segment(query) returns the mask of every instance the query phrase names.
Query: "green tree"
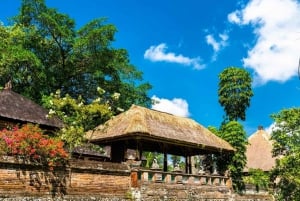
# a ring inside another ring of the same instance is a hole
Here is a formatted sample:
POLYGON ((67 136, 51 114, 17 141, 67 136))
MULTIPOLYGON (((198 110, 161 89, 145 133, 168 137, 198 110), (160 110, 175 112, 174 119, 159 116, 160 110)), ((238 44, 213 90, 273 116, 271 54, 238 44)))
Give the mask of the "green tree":
POLYGON ((220 132, 218 128, 214 126, 208 126, 208 130, 209 130, 213 133, 219 137, 221 137, 221 136, 220 132))
POLYGON ((300 194, 300 108, 292 108, 290 109, 285 109, 271 116, 275 122, 276 127, 272 132, 271 139, 274 141, 273 146, 273 153, 275 157, 277 157, 276 165, 272 173, 272 179, 279 181, 277 185, 277 200, 299 200, 300 194))
POLYGON ((250 168, 249 171, 249 175, 243 178, 245 183, 254 185, 256 187, 256 191, 259 192, 259 190, 263 188, 267 189, 269 186, 270 180, 269 173, 262 171, 264 170, 258 169, 254 169, 250 168))
POLYGON ((72 97, 77 98, 79 94, 87 103, 97 97, 97 87, 100 87, 106 91, 102 98, 111 103, 111 97, 116 92, 120 94, 119 100, 115 105, 111 105, 114 112, 118 112, 116 108, 120 107, 127 109, 133 104, 137 104, 147 106, 151 105, 151 99, 147 96, 147 92, 152 86, 148 83, 143 83, 142 72, 138 71, 135 66, 130 63, 128 54, 126 50, 113 48, 112 44, 115 39, 114 37, 117 30, 114 25, 106 23, 106 19, 95 19, 85 25, 78 30, 75 29, 75 21, 65 14, 59 13, 56 9, 48 8, 43 0, 23 0, 21 5, 20 12, 13 20, 15 24, 11 27, 1 27, 1 51, 4 51, 6 60, 1 59, 0 70, 1 76, 0 80, 2 85, 10 79, 12 79, 14 90, 41 103, 41 97, 60 90, 62 95, 68 94, 72 97), (14 55, 15 51, 19 54, 14 55))
POLYGON ((249 73, 243 69, 235 67, 228 67, 222 71, 219 75, 219 88, 218 90, 219 102, 224 108, 225 113, 225 117, 223 121, 219 130, 214 127, 209 127, 210 130, 218 136, 230 143, 236 150, 234 154, 227 154, 221 153, 218 158, 218 164, 221 171, 229 170, 233 181, 233 186, 237 191, 241 192, 244 188, 244 183, 242 177, 243 170, 245 166, 247 160, 245 155, 247 140, 246 133, 243 128, 243 126, 237 120, 246 120, 246 110, 250 105, 250 101, 253 94, 252 87, 251 89, 252 80, 249 73))
POLYGON ((218 158, 218 167, 219 167, 221 171, 229 170, 233 181, 233 185, 234 189, 240 192, 244 189, 244 183, 242 178, 243 172, 243 170, 245 166, 247 161, 245 153, 246 149, 247 142, 246 133, 243 128, 243 127, 239 122, 235 121, 230 121, 230 122, 223 124, 222 125, 218 133, 218 135, 229 143, 235 148, 235 152, 231 154, 227 154, 221 153, 218 158))
POLYGON ((253 92, 251 87, 252 81, 249 73, 243 69, 235 67, 230 67, 222 71, 219 75, 219 91, 218 89, 219 102, 224 108, 226 116, 229 121, 236 120, 234 121, 241 120, 246 120, 246 110, 250 105, 250 100, 253 95, 253 92))
POLYGON ((27 96, 33 92, 35 88, 41 88, 41 83, 37 81, 46 79, 46 75, 43 74, 43 70, 39 59, 33 52, 26 48, 26 43, 25 45, 26 37, 26 32, 20 26, 16 25, 11 26, 7 27, 0 25, 0 63, 0 81, 3 87, 7 81, 11 80, 14 84, 14 90, 18 91, 22 91, 23 95, 27 96))

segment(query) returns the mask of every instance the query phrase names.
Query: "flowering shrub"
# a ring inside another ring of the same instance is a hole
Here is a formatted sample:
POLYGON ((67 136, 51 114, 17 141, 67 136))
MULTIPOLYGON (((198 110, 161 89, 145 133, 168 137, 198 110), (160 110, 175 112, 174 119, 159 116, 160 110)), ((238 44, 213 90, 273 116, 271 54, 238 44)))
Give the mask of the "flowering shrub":
MULTIPOLYGON (((99 96, 96 100, 91 100, 87 104, 80 95, 77 99, 76 99, 67 94, 63 96, 59 90, 56 93, 49 96, 44 96, 43 99, 44 105, 49 111, 49 117, 54 115, 60 118, 64 123, 64 127, 57 134, 58 137, 65 142, 65 144, 68 148, 68 150, 72 150, 76 147, 82 144, 87 140, 85 137, 85 132, 89 130, 93 129, 100 124, 108 120, 113 114, 111 108, 111 104, 107 102, 102 98, 104 91, 100 88, 98 88, 99 96)), ((111 102, 116 101, 119 96, 117 93, 114 93, 111 102)))
POLYGON ((4 129, 0 132, 0 146, 1 144, 0 154, 4 154, 9 155, 16 156, 16 158, 44 165, 47 165, 51 167, 54 165, 60 164, 62 162, 68 157, 68 155, 62 146, 64 145, 62 141, 58 139, 51 138, 48 136, 43 134, 42 130, 36 125, 27 124, 20 128, 15 126, 12 130, 4 129))

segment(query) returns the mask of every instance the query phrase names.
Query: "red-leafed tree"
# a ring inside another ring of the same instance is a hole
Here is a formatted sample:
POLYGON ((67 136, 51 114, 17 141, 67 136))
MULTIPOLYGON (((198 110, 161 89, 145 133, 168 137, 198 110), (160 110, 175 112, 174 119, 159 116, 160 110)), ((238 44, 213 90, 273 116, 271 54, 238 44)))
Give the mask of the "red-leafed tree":
POLYGON ((0 143, 1 147, 0 150, 0 154, 5 155, 15 156, 15 158, 24 162, 29 162, 36 163, 42 165, 47 165, 50 167, 63 163, 68 157, 68 153, 64 149, 64 144, 61 140, 54 138, 49 137, 48 135, 44 135, 42 130, 36 125, 28 124, 21 127, 15 127, 11 129, 3 129, 0 133, 0 143))

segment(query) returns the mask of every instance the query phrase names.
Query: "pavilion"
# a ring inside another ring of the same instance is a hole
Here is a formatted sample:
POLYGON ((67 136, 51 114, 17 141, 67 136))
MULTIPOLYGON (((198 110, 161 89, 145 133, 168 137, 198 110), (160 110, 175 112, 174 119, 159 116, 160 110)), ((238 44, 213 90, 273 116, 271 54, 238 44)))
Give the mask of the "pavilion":
POLYGON ((107 146, 107 145, 111 146, 111 153, 110 157, 112 162, 122 162, 126 161, 126 153, 127 149, 137 150, 137 160, 141 160, 143 151, 157 152, 164 154, 164 159, 163 170, 167 171, 167 154, 171 154, 186 157, 186 173, 191 173, 192 169, 191 164, 191 156, 203 154, 208 154, 229 153, 234 152, 234 148, 229 143, 218 137, 207 129, 193 120, 185 117, 180 117, 167 113, 145 108, 134 104, 130 109, 112 118, 102 125, 100 125, 94 129, 87 132, 86 137, 92 143, 107 146))

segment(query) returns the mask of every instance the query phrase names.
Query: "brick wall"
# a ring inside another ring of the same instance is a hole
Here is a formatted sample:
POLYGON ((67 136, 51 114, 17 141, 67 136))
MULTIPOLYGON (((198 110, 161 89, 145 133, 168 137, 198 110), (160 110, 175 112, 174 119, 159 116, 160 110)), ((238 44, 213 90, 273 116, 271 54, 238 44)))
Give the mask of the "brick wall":
POLYGON ((0 201, 4 198, 15 198, 20 197, 51 198, 55 200, 62 198, 68 198, 71 200, 82 200, 82 198, 88 199, 97 198, 96 200, 113 197, 122 200, 127 199, 130 186, 130 171, 127 165, 109 163, 105 162, 81 161, 71 161, 69 167, 58 167, 54 168, 54 171, 50 171, 46 168, 32 164, 24 164, 15 162, 14 159, 10 157, 0 161, 0 201))
POLYGON ((93 162, 79 161, 75 161, 71 163, 71 167, 72 171, 70 176, 68 190, 68 195, 96 195, 109 196, 122 197, 122 198, 126 197, 128 192, 130 189, 130 181, 131 183, 130 175, 130 171, 127 165, 119 164, 115 163, 101 162, 93 162))
POLYGON ((50 171, 46 168, 32 164, 24 164, 15 162, 11 157, 0 160, 0 201, 21 201, 37 200, 41 201, 58 200, 70 200, 77 201, 81 200, 118 201, 140 200, 147 201, 158 200, 205 201, 259 201, 268 201, 272 200, 270 196, 259 196, 255 195, 239 196, 231 193, 229 189, 225 186, 216 186, 212 184, 206 185, 192 185, 188 183, 170 183, 147 181, 141 182, 141 178, 132 172, 127 165, 118 163, 99 162, 91 161, 71 161, 67 167, 56 167, 54 171, 50 171))

